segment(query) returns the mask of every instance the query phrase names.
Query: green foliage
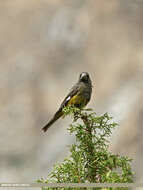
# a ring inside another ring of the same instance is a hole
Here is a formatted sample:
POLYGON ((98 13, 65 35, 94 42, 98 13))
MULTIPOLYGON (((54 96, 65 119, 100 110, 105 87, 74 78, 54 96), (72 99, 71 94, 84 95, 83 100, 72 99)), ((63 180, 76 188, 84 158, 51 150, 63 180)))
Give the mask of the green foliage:
MULTIPOLYGON (((38 182, 45 183, 52 183, 50 182, 59 183, 84 183, 88 182, 93 183, 128 183, 133 182, 133 174, 131 170, 131 159, 125 156, 115 155, 108 150, 109 144, 109 138, 112 133, 112 129, 114 129, 117 125, 107 113, 101 116, 97 116, 96 113, 91 110, 87 109, 81 110, 77 108, 73 107, 65 107, 63 111, 64 111, 64 116, 69 115, 73 116, 73 122, 68 129, 68 131, 76 136, 76 142, 70 146, 70 154, 69 158, 67 158, 61 163, 56 165, 53 170, 48 176, 46 180, 42 179, 38 182)), ((43 188, 43 190, 59 189, 63 190, 64 189, 76 189, 74 188, 52 188, 43 188)), ((113 188, 93 188, 98 189, 115 189, 113 188)), ((115 188, 118 189, 129 189, 127 188, 115 188)), ((81 189, 86 189, 85 187, 81 189)))

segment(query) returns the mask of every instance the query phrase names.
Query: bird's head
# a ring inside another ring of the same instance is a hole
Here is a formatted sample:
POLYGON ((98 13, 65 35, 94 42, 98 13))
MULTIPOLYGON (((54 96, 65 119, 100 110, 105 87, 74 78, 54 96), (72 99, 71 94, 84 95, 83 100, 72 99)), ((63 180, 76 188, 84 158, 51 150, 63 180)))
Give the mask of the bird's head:
POLYGON ((82 72, 79 77, 79 81, 82 82, 91 84, 91 80, 89 74, 86 72, 82 72))

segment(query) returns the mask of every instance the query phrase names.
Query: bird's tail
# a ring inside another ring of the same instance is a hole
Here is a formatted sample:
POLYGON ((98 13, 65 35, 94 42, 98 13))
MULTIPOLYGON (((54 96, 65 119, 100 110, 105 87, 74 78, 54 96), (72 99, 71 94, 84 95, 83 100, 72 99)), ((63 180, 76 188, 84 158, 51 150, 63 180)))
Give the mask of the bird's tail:
POLYGON ((45 125, 42 129, 45 133, 47 130, 58 118, 57 119, 53 118, 49 121, 49 123, 45 125))
POLYGON ((62 116, 62 111, 61 110, 57 112, 54 116, 49 122, 49 123, 45 125, 42 129, 45 133, 49 127, 62 116))

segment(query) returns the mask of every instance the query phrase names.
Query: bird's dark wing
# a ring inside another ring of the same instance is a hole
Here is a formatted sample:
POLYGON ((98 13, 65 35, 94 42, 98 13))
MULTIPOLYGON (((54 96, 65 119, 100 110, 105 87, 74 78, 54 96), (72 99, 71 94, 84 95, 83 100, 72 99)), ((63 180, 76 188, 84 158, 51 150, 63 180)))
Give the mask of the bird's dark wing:
POLYGON ((49 122, 49 123, 42 128, 42 129, 45 133, 49 127, 58 119, 63 115, 62 111, 63 107, 65 107, 69 101, 73 96, 77 94, 79 87, 78 85, 75 85, 71 90, 64 100, 63 101, 60 107, 53 117, 49 122))
POLYGON ((77 94, 79 90, 79 85, 77 85, 73 86, 73 87, 70 91, 68 95, 66 96, 61 105, 59 109, 63 109, 63 107, 65 107, 71 98, 77 94))

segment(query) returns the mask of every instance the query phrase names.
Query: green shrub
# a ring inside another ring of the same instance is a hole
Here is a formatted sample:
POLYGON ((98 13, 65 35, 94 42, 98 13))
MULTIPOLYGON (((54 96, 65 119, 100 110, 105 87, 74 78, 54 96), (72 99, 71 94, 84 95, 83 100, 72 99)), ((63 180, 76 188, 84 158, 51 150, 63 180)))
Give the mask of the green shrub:
MULTIPOLYGON (((92 183, 128 183, 133 182, 133 174, 131 170, 131 159, 125 156, 116 155, 112 153, 108 150, 109 146, 109 138, 111 135, 113 130, 117 125, 107 113, 98 117, 95 112, 92 112, 92 110, 86 109, 81 110, 74 107, 65 107, 63 111, 64 111, 64 115, 71 115, 73 118, 73 122, 68 129, 70 134, 74 134, 76 138, 76 142, 70 146, 70 154, 69 158, 64 159, 62 163, 56 165, 52 171, 48 176, 46 180, 42 179, 38 180, 38 182, 43 183, 87 183, 85 182, 92 183)), ((63 190, 64 189, 78 189, 76 188, 55 188, 48 187, 42 189, 44 190, 59 189, 63 190)), ((129 189, 127 188, 99 188, 87 188, 90 189, 122 189, 129 189)), ((86 188, 79 188, 82 189, 88 189, 86 188)))

